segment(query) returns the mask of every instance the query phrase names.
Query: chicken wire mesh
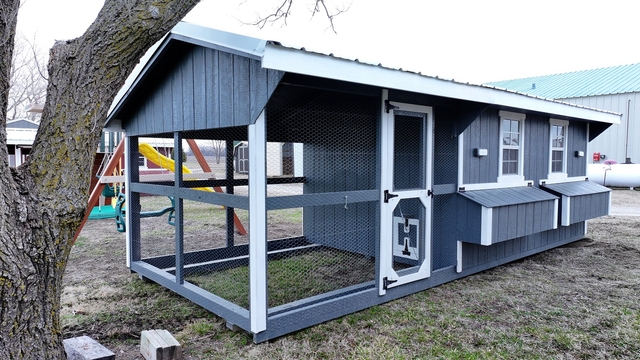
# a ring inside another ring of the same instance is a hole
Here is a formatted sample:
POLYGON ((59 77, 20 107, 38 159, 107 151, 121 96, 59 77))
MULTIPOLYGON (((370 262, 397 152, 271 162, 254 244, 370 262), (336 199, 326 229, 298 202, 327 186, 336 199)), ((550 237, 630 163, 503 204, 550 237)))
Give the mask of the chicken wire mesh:
POLYGON ((376 152, 377 98, 284 86, 267 107, 267 177, 273 181, 267 186, 267 195, 276 208, 267 212, 267 232, 270 243, 286 237, 295 243, 295 247, 287 251, 270 254, 267 266, 267 282, 268 304, 274 314, 278 313, 278 306, 374 280, 375 274, 375 250, 378 201, 356 201, 356 192, 376 189, 377 163, 376 152))
MULTIPOLYGON (((182 132, 183 187, 197 191, 181 191, 176 198, 161 195, 175 185, 173 171, 163 158, 175 159, 172 139, 145 141, 156 144, 151 151, 141 151, 140 182, 164 186, 165 190, 151 189, 154 196, 140 196, 140 218, 146 211, 160 211, 171 202, 175 210, 182 208, 182 215, 175 218, 175 226, 167 223, 167 215, 140 219, 139 246, 142 260, 170 274, 176 274, 177 259, 181 259, 184 280, 237 305, 249 310, 249 246, 250 242, 249 223, 251 216, 265 216, 267 247, 267 299, 272 315, 282 311, 279 306, 373 281, 375 277, 375 259, 378 219, 378 207, 377 98, 316 90, 283 87, 271 101, 266 112, 266 144, 251 144, 247 139, 247 127, 182 132), (267 214, 249 214, 248 207, 250 190, 249 179, 253 176, 265 177, 267 185, 265 202, 267 214), (264 150, 266 159, 265 174, 250 174, 251 153, 264 150), (142 174, 154 164, 160 168, 157 173, 142 174)), ((262 239, 258 233, 252 239, 262 239)))

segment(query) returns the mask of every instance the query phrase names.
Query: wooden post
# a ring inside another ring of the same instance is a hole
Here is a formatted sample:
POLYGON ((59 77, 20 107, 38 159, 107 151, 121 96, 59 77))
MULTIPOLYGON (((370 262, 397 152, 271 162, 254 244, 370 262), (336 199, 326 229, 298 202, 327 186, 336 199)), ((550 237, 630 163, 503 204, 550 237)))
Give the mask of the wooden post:
MULTIPOLYGON (((98 202, 105 185, 104 183, 98 182, 94 188, 90 196, 87 209, 83 218, 74 236, 74 243, 89 217, 91 210, 98 202)), ((114 169, 118 163, 120 158, 124 152, 124 141, 120 141, 107 165, 104 170, 104 173, 111 173, 114 169)))

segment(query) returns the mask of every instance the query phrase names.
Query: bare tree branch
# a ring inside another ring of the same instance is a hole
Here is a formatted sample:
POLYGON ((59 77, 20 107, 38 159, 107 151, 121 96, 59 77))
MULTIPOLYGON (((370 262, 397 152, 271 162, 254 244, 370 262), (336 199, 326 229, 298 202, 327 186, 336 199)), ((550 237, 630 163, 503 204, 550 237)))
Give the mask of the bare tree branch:
MULTIPOLYGON (((242 24, 256 26, 262 30, 267 24, 273 25, 281 21, 286 27, 288 18, 291 16, 292 6, 295 0, 281 0, 278 6, 274 7, 269 14, 265 15, 256 14, 257 18, 254 22, 242 22, 242 24)), ((351 3, 346 6, 342 5, 341 7, 335 6, 335 9, 331 10, 330 9, 325 0, 313 0, 313 5, 310 9, 312 19, 316 13, 323 13, 329 21, 329 28, 335 33, 337 34, 336 28, 334 22, 335 17, 349 10, 351 3)))
POLYGON ((330 26, 326 29, 330 28, 336 35, 337 33, 334 23, 334 18, 339 15, 349 10, 351 4, 350 2, 348 6, 340 8, 336 7, 334 12, 329 11, 325 0, 316 0, 314 8, 312 12, 312 18, 317 13, 324 12, 325 16, 329 20, 330 26))
POLYGON ((27 118, 35 121, 39 120, 39 115, 27 113, 26 108, 31 104, 38 103, 42 103, 46 94, 47 79, 43 74, 43 69, 46 63, 46 57, 43 53, 35 44, 35 42, 30 42, 26 38, 17 36, 15 40, 14 49, 14 53, 11 66, 11 70, 7 111, 7 119, 12 120, 23 118, 27 118))

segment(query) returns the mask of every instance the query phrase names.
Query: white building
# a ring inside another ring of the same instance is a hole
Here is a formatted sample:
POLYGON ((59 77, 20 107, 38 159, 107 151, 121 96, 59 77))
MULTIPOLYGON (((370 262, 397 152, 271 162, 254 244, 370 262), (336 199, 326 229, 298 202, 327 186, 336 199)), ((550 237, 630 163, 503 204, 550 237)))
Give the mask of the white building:
POLYGON ((33 121, 25 119, 8 121, 6 125, 7 135, 7 142, 9 157, 9 165, 12 167, 17 167, 26 161, 31 150, 38 128, 39 124, 33 121))

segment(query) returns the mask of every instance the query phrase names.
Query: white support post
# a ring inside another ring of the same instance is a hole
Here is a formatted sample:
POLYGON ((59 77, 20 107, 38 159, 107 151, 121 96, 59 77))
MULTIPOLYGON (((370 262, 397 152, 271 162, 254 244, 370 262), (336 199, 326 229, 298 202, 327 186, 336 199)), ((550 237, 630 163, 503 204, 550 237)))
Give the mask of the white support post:
POLYGON ((457 259, 456 272, 458 273, 462 272, 463 269, 462 264, 462 241, 457 241, 457 259))
MULTIPOLYGON (((127 136, 125 136, 124 141, 124 150, 125 168, 127 169, 125 172, 125 199, 131 199, 130 185, 131 183, 131 171, 128 170, 132 168, 132 162, 130 158, 130 138, 127 136)), ((132 215, 130 211, 125 211, 125 222, 126 252, 126 265, 129 269, 131 266, 131 233, 130 229, 131 221, 131 215, 132 215)), ((116 197, 119 195, 115 193, 116 197)), ((137 164, 133 165, 137 167, 137 164)), ((115 185, 114 190, 115 192, 115 185)))
POLYGON ((464 178, 464 132, 458 136, 458 175, 457 186, 456 190, 457 190, 461 187, 466 186, 463 184, 464 178))
POLYGON ((559 203, 558 199, 555 199, 554 202, 554 210, 552 222, 552 227, 553 229, 557 229, 558 227, 558 216, 559 212, 558 207, 559 207, 559 203))
POLYGON ((265 111, 263 111, 254 124, 248 126, 249 154, 249 263, 250 322, 251 332, 256 333, 266 330, 267 314, 267 252, 266 221, 266 136, 265 111))

